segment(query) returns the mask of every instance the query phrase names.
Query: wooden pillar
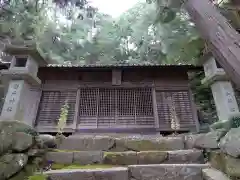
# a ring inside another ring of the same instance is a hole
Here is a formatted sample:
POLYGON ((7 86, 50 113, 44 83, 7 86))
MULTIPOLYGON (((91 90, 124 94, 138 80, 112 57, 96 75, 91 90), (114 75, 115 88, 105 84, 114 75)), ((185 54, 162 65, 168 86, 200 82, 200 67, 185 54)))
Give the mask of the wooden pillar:
POLYGON ((193 119, 195 122, 196 131, 199 132, 200 130, 200 126, 198 118, 196 106, 194 102, 194 98, 191 90, 189 87, 189 97, 192 111, 193 119))
POLYGON ((72 129, 75 130, 77 129, 78 122, 79 112, 80 96, 80 88, 78 88, 77 91, 76 101, 75 106, 74 121, 73 122, 72 129))
POLYGON ((152 89, 152 93, 153 107, 153 111, 154 115, 155 125, 156 129, 160 131, 159 128, 160 130, 160 126, 159 122, 160 124, 158 114, 157 104, 156 95, 156 90, 154 86, 152 89))
POLYGON ((229 75, 232 81, 240 88, 240 34, 229 24, 227 19, 219 12, 209 0, 186 0, 184 7, 189 14, 191 18, 195 24, 202 38, 205 39, 211 52, 212 52, 214 57, 223 68, 225 72, 229 75))

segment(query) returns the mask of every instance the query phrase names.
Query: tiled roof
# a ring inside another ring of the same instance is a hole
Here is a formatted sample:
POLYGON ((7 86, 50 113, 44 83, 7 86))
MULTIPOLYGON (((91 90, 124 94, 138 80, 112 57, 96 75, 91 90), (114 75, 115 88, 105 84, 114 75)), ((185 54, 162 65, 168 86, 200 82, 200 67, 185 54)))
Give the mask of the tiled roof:
POLYGON ((165 64, 149 63, 132 64, 130 63, 121 63, 117 64, 86 64, 82 65, 76 64, 77 65, 67 64, 48 64, 47 67, 71 67, 88 68, 103 68, 120 67, 158 67, 167 66, 171 66, 178 67, 176 66, 193 67, 200 67, 190 64, 165 64))

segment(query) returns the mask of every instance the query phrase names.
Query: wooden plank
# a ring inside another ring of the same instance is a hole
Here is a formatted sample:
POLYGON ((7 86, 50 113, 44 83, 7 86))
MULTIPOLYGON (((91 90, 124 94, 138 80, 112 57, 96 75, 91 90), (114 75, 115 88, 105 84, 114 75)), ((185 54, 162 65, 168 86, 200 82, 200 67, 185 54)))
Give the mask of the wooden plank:
POLYGON ((98 128, 98 121, 99 107, 99 97, 100 99, 99 94, 99 87, 97 90, 97 94, 96 99, 97 97, 96 102, 97 105, 96 110, 96 128, 98 128))
POLYGON ((115 100, 115 113, 114 114, 115 124, 118 124, 118 102, 117 99, 118 101, 117 95, 118 97, 118 93, 116 89, 114 92, 115 100))
MULTIPOLYGON (((37 125, 36 128, 37 131, 41 133, 44 133, 57 132, 58 130, 57 126, 45 126, 37 125)), ((66 133, 71 133, 75 131, 75 130, 71 128, 73 127, 67 127, 69 126, 65 127, 63 131, 66 133)))
POLYGON ((38 122, 37 122, 39 111, 40 107, 39 109, 40 105, 40 104, 42 96, 42 91, 40 87, 40 92, 39 96, 40 96, 38 103, 37 102, 36 115, 34 121, 34 128, 36 126, 38 122))
POLYGON ((160 128, 160 124, 158 115, 157 102, 156 96, 156 92, 155 88, 152 88, 152 92, 153 106, 154 117, 155 123, 156 128, 160 128))
POLYGON ((78 121, 79 115, 79 111, 80 97, 80 89, 78 89, 77 92, 76 101, 75 106, 75 110, 73 124, 72 126, 74 130, 75 128, 76 130, 78 121))
POLYGON ((117 69, 113 69, 112 72, 112 85, 121 85, 122 81, 122 70, 117 69))
MULTIPOLYGON (((135 83, 129 82, 122 82, 121 85, 118 85, 119 88, 132 88, 147 87, 152 87, 153 85, 153 83, 151 82, 145 82, 143 83, 139 82, 135 83)), ((104 82, 100 83, 79 83, 79 87, 94 88, 94 87, 97 88, 111 88, 113 89, 117 87, 115 86, 113 86, 112 83, 104 82)))
POLYGON ((194 99, 191 89, 189 89, 189 96, 191 104, 191 106, 193 117, 194 123, 195 121, 196 131, 199 132, 200 130, 200 126, 198 118, 196 106, 194 102, 194 99))
POLYGON ((209 0, 188 0, 184 6, 187 11, 192 19, 195 23, 197 28, 203 39, 205 39, 212 53, 216 60, 223 68, 237 86, 240 87, 240 34, 230 25, 228 21, 216 8, 209 0))

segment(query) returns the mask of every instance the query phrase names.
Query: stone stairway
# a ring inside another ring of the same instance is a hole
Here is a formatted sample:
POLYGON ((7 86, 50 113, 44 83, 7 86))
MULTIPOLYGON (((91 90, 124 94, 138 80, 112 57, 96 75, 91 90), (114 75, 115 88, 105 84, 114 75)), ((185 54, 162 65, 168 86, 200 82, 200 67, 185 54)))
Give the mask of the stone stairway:
POLYGON ((120 135, 74 135, 63 139, 58 148, 47 153, 46 158, 47 161, 52 163, 52 169, 45 172, 52 180, 99 180, 103 179, 110 180, 194 180, 211 179, 209 173, 211 174, 213 170, 209 171, 210 165, 205 163, 203 154, 201 150, 193 149, 188 149, 185 143, 184 137, 164 137, 152 135, 151 136, 133 135, 120 136, 120 135))

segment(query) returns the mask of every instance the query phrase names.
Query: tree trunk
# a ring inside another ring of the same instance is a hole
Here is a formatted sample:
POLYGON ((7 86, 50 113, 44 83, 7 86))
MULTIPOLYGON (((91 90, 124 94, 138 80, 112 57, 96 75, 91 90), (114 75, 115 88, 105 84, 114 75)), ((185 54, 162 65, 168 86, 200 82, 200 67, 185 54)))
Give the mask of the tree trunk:
POLYGON ((218 63, 220 64, 231 79, 239 88, 240 86, 240 34, 233 28, 231 26, 223 15, 222 16, 209 0, 188 0, 185 4, 185 8, 194 22, 199 32, 203 39, 205 39, 213 55, 218 63))

